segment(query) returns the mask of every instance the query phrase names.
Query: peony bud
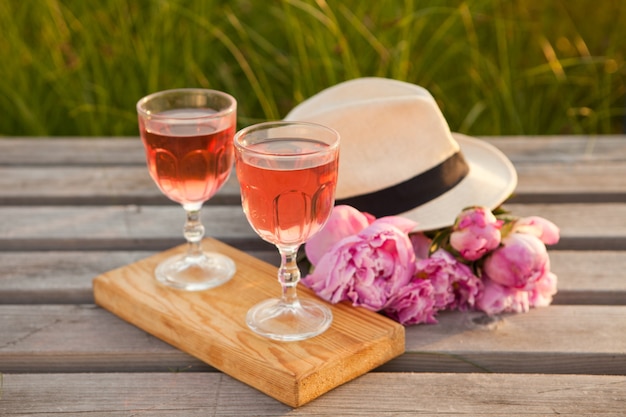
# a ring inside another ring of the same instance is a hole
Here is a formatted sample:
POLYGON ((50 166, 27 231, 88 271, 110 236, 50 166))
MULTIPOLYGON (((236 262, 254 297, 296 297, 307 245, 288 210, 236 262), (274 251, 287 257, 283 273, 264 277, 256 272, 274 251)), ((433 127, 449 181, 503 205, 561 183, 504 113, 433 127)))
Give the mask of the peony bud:
POLYGON ((549 259, 545 245, 534 235, 518 233, 511 233, 505 237, 502 241, 503 246, 494 251, 486 260, 484 264, 484 272, 489 278, 498 283, 505 286, 522 290, 529 290, 533 288, 536 283, 549 269, 549 259))
POLYGON ((450 236, 450 245, 464 258, 471 261, 479 259, 492 250, 499 246, 501 239, 501 235, 500 230, 502 226, 503 222, 497 219, 490 210, 484 207, 474 207, 465 210, 458 216, 450 236))

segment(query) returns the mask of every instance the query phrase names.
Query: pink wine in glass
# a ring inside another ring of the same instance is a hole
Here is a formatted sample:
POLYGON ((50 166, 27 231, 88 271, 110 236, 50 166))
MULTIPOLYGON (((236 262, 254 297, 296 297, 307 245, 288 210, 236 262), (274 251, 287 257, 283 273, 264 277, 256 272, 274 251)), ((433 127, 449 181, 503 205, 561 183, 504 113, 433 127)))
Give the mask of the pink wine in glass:
POLYGON ((330 146, 322 142, 311 140, 289 139, 259 143, 249 147, 250 157, 238 166, 237 174, 241 185, 243 208, 253 228, 263 239, 273 244, 298 245, 303 243, 324 225, 334 204, 334 192, 337 180, 337 159, 330 155, 317 153, 330 146), (253 157, 255 152, 269 154, 280 152, 282 157, 268 160, 253 157))
POLYGON ((251 226, 259 236, 277 247, 281 257, 281 264, 278 270, 278 280, 282 288, 281 297, 262 301, 250 308, 246 316, 246 323, 254 331, 262 336, 281 341, 295 341, 308 339, 324 332, 332 322, 332 311, 322 303, 306 298, 300 299, 297 295, 296 288, 301 276, 297 263, 297 255, 300 245, 322 228, 332 211, 338 172, 339 136, 335 130, 318 124, 302 122, 267 122, 247 127, 236 134, 234 140, 237 175, 240 183, 243 210, 251 226))
POLYGON ((205 231, 200 214, 203 203, 213 197, 228 179, 234 160, 233 139, 236 127, 236 100, 226 93, 214 90, 190 89, 167 90, 151 94, 139 100, 137 106, 139 129, 144 146, 149 173, 156 185, 167 197, 183 206, 187 218, 182 232, 188 243, 186 253, 172 256, 159 263, 155 269, 155 275, 158 282, 177 289, 192 291, 206 290, 224 284, 232 278, 236 270, 233 260, 222 254, 202 251, 201 244, 205 231))
MULTIPOLYGON (((148 129, 144 123, 140 123, 141 136, 145 144, 149 173, 162 192, 172 200, 184 205, 201 203, 211 198, 228 179, 233 162, 233 154, 232 141, 235 129, 235 123, 222 123, 223 126, 208 123, 193 125, 184 124, 179 126, 154 122, 148 129)), ((186 118, 207 116, 215 112, 210 110, 183 109, 163 112, 158 116, 186 118)))

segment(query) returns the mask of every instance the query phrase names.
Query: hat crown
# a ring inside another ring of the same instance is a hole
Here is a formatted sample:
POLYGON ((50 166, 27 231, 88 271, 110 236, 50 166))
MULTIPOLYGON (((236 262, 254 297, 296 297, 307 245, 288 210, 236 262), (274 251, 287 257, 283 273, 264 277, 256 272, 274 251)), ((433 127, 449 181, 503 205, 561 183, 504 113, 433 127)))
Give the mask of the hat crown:
POLYGON ((340 135, 339 173, 336 194, 337 204, 348 204, 379 217, 385 215, 402 215, 418 222, 417 230, 429 230, 452 225, 459 211, 468 206, 484 206, 494 209, 510 196, 517 183, 517 175, 511 162, 496 148, 488 143, 451 132, 446 121, 433 96, 423 87, 392 79, 369 77, 347 81, 326 89, 301 103, 286 116, 286 120, 315 122, 334 128, 340 135))
POLYGON ((297 106, 287 115, 286 120, 299 120, 315 122, 333 127, 341 136, 341 148, 336 199, 342 199, 373 192, 399 184, 436 166, 457 152, 459 148, 433 96, 425 89, 416 85, 390 79, 370 77, 351 80, 326 89, 297 106))

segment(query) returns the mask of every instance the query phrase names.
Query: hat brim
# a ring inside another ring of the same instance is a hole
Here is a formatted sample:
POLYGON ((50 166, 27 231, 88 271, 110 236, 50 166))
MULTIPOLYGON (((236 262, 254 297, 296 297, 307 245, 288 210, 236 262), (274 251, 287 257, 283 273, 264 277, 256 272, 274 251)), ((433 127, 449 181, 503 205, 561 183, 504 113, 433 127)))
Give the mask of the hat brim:
POLYGON ((452 189, 440 196, 416 208, 400 214, 401 216, 412 219, 418 223, 414 231, 429 231, 453 225, 456 218, 463 209, 470 206, 484 206, 493 210, 502 204, 514 191, 517 185, 517 173, 512 163, 500 150, 487 142, 457 133, 451 133, 458 143, 470 169, 466 177, 452 189))

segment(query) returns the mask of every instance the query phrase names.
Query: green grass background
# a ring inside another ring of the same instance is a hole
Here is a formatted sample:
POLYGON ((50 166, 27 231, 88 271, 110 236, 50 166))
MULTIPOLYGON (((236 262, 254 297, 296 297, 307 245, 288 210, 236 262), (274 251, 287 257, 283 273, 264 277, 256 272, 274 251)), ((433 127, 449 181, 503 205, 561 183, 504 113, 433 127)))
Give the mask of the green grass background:
POLYGON ((473 135, 546 134, 599 134, 624 133, 626 116, 626 1, 618 0, 133 0, 5 0, 0 2, 0 135, 50 136, 73 135, 137 135, 135 104, 139 98, 154 91, 182 87, 204 87, 228 91, 239 100, 239 127, 261 121, 281 118, 296 104, 324 88, 358 76, 382 76, 411 82, 427 87, 436 98, 453 130, 473 135))

